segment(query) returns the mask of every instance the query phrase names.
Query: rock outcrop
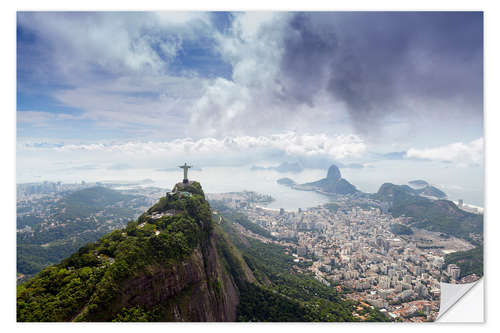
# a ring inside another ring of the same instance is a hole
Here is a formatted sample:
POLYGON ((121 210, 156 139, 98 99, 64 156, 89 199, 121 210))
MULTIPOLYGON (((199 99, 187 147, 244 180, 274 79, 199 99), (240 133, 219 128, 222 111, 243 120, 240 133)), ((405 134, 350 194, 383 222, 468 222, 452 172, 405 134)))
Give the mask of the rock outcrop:
POLYGON ((356 187, 343 178, 341 176, 340 170, 336 165, 332 165, 328 170, 327 177, 317 181, 303 184, 299 185, 294 188, 298 189, 311 190, 315 190, 327 194, 339 194, 343 195, 356 193, 359 192, 356 187))

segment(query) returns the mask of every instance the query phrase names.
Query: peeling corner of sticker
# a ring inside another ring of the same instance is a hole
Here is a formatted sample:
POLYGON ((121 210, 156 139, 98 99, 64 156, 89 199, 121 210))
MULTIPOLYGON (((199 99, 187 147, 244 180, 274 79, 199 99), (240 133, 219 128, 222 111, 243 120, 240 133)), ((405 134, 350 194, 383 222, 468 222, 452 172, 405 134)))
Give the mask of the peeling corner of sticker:
POLYGON ((480 282, 483 283, 482 279, 481 279, 472 283, 462 284, 458 284, 440 283, 441 290, 440 303, 440 309, 436 321, 444 321, 441 317, 446 313, 465 295, 476 285, 480 282))

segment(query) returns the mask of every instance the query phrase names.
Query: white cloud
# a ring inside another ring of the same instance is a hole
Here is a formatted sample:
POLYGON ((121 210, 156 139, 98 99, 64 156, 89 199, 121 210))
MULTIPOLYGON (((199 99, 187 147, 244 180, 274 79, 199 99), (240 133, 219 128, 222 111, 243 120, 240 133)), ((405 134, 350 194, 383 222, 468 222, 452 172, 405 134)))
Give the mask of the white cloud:
POLYGON ((170 27, 177 26, 177 27, 182 26, 196 22, 200 23, 209 24, 208 12, 192 11, 159 11, 151 13, 158 21, 162 26, 170 27))
POLYGON ((89 144, 69 144, 55 149, 59 151, 94 151, 128 153, 132 154, 149 153, 160 153, 179 154, 191 153, 195 154, 202 153, 207 153, 211 154, 233 152, 246 152, 250 150, 273 149, 282 151, 291 156, 314 156, 318 155, 327 156, 337 159, 361 156, 365 152, 366 147, 362 139, 355 135, 342 135, 330 137, 325 134, 301 135, 292 132, 288 133, 255 137, 249 136, 227 137, 220 139, 209 137, 196 140, 189 138, 158 142, 133 142, 105 144, 101 143, 89 144))
MULTIPOLYGON (((287 13, 265 12, 236 13, 230 29, 223 33, 215 33, 219 55, 233 67, 231 80, 220 78, 209 83, 203 94, 190 108, 190 129, 205 136, 244 135, 267 135, 276 132, 276 128, 294 129, 305 133, 313 131, 320 132, 325 131, 345 132, 346 122, 344 106, 328 98, 324 92, 317 92, 315 107, 296 103, 288 99, 283 89, 280 64, 284 46, 284 39, 289 19, 293 16, 287 13)), ((310 83, 301 82, 305 87, 310 83)))
POLYGON ((235 165, 263 161, 302 158, 312 159, 317 158, 326 158, 332 160, 342 160, 359 158, 365 153, 366 147, 362 139, 354 135, 347 135, 329 136, 325 134, 302 135, 292 132, 266 136, 247 136, 225 137, 220 139, 209 137, 196 140, 189 138, 161 141, 135 142, 137 141, 81 144, 75 143, 54 145, 50 144, 33 142, 26 143, 18 148, 18 153, 24 156, 33 156, 37 154, 50 155, 53 161, 60 161, 77 159, 86 163, 93 163, 104 164, 125 162, 137 166, 159 167, 170 161, 181 160, 187 158, 191 161, 207 165, 217 165, 226 164, 235 165))
POLYGON ((125 71, 147 71, 158 72, 166 69, 169 63, 181 49, 181 43, 184 38, 192 38, 196 35, 200 36, 211 31, 208 20, 208 13, 187 13, 183 15, 178 13, 160 12, 154 13, 149 12, 133 13, 128 12, 114 13, 104 12, 90 13, 78 12, 74 13, 56 12, 28 13, 19 13, 18 18, 20 24, 24 27, 33 29, 45 41, 53 61, 58 65, 53 68, 61 70, 61 74, 70 76, 73 80, 77 78, 76 73, 87 73, 99 65, 107 71, 121 74, 125 71), (154 46, 163 51, 162 55, 156 50, 154 46))
POLYGON ((232 65, 232 76, 231 80, 220 78, 212 82, 203 95, 193 106, 191 117, 191 129, 206 135, 236 135, 263 132, 276 122, 282 115, 282 110, 276 109, 273 95, 277 87, 275 80, 279 66, 282 35, 281 28, 285 21, 285 16, 272 13, 262 13, 239 13, 235 16, 229 33, 216 33, 216 38, 219 53, 223 59, 232 65))
MULTIPOLYGON (((149 134, 150 138, 168 138, 185 136, 184 124, 189 122, 189 106, 201 95, 208 80, 186 71, 176 75, 169 66, 182 50, 182 42, 194 39, 211 38, 212 30, 208 12, 141 12, 137 13, 123 12, 72 13, 58 12, 19 12, 18 22, 23 28, 36 34, 36 49, 31 50, 29 45, 22 49, 24 70, 30 74, 30 79, 20 80, 19 84, 53 85, 65 87, 50 89, 50 95, 62 106, 80 110, 79 119, 90 122, 97 127, 123 130, 135 136, 149 134)), ((29 123, 33 126, 48 127, 64 117, 47 113, 20 113, 20 122, 29 123)))
POLYGON ((36 82, 50 78, 54 83, 68 85, 67 89, 54 89, 51 94, 60 104, 83 111, 80 119, 90 121, 92 126, 121 131, 134 137, 145 136, 149 139, 167 139, 190 136, 194 138, 251 135, 265 135, 289 129, 304 132, 325 132, 346 133, 343 105, 336 105, 319 95, 315 108, 293 103, 285 98, 280 81, 280 64, 283 47, 284 33, 291 15, 284 13, 262 12, 236 13, 230 29, 221 34, 213 26, 208 13, 147 12, 143 13, 93 13, 89 14, 47 13, 20 13, 19 18, 20 25, 36 30, 44 45, 41 51, 51 63, 37 68, 36 82), (171 61, 181 53, 190 51, 181 49, 183 41, 190 39, 213 52, 232 67, 232 78, 203 78, 188 68, 170 69, 171 61))
POLYGON ((406 156, 408 158, 426 159, 430 160, 448 162, 454 163, 458 166, 474 165, 481 164, 483 160, 484 142, 483 138, 479 138, 469 143, 465 143, 459 142, 433 148, 419 149, 412 148, 407 151, 406 156))
MULTIPOLYGON (((42 53, 45 63, 31 62, 34 66, 26 72, 37 73, 33 81, 42 85, 48 82, 65 87, 50 89, 50 95, 64 106, 82 110, 81 119, 89 124, 89 129, 112 129, 131 139, 139 137, 156 140, 190 136, 196 139, 206 137, 222 138, 226 136, 267 135, 286 130, 295 130, 302 133, 349 133, 353 131, 345 104, 331 97, 325 89, 323 79, 294 80, 293 90, 302 91, 314 103, 304 104, 294 100, 281 67, 285 38, 295 33, 289 24, 294 14, 282 12, 263 12, 235 13, 230 27, 222 32, 216 31, 209 13, 205 12, 168 12, 110 13, 18 13, 19 25, 36 31, 41 48, 33 50, 28 46, 20 51, 32 55, 42 53), (203 78, 196 74, 196 66, 204 63, 204 58, 199 61, 197 48, 201 48, 206 57, 215 56, 215 70, 220 65, 224 67, 224 75, 214 78, 203 78), (190 65, 179 64, 173 69, 172 60, 181 55, 189 55, 190 65), (195 49, 192 56, 190 49, 182 50, 183 41, 191 41, 195 49), (226 65, 219 62, 220 58, 231 66, 232 77, 226 78, 226 65), (314 81, 323 82, 317 88, 314 81)), ((427 109, 427 103, 417 100, 406 103, 418 120, 412 129, 404 116, 397 124, 384 121, 384 131, 370 140, 395 141, 394 137, 408 139, 408 132, 422 143, 428 135, 424 128, 429 129, 433 138, 451 133, 455 137, 477 137, 482 120, 464 130, 461 117, 448 117, 449 111, 432 113, 432 118, 421 111, 427 109), (454 124, 436 130, 432 125, 440 124, 441 115, 454 124), (475 131, 465 136, 464 131, 475 131)), ((30 123, 45 126, 52 121, 42 114, 34 115, 30 123)), ((322 72, 320 65, 311 60, 310 64, 312 73, 322 72)), ((452 104, 448 109, 461 110, 452 104)), ((450 105, 450 99, 446 98, 442 102, 450 105)), ((368 122, 369 127, 376 127, 374 123, 368 122)))

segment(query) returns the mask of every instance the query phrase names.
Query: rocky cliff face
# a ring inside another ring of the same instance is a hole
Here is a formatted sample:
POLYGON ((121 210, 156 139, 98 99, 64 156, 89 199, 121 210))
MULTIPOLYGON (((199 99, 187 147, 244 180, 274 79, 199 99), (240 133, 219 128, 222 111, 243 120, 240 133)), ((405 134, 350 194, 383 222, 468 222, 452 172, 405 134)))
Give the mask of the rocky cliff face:
POLYGON ((121 309, 140 306, 147 309, 160 305, 164 321, 188 321, 193 322, 216 321, 236 321, 236 307, 239 302, 239 295, 234 280, 221 264, 214 239, 210 237, 208 246, 203 249, 199 246, 188 259, 176 263, 169 267, 154 265, 147 266, 144 270, 124 283, 121 289, 119 300, 115 301, 114 306, 117 311, 121 309))

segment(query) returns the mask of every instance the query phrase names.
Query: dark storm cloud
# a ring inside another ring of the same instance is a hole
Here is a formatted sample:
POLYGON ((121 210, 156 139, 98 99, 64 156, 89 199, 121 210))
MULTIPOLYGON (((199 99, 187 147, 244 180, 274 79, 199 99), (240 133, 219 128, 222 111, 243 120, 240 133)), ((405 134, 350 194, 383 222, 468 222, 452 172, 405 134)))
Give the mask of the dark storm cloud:
POLYGON ((411 106, 417 104, 429 109, 420 112, 436 112, 431 106, 446 102, 448 107, 455 107, 476 116, 482 115, 483 73, 483 13, 451 12, 405 12, 379 13, 352 12, 348 13, 298 13, 289 21, 280 68, 284 97, 290 101, 313 105, 315 95, 323 91, 346 105, 353 124, 362 133, 372 132, 387 114, 398 112, 398 116, 408 117, 414 111, 411 106))
POLYGON ((289 29, 284 40, 285 48, 281 63, 281 70, 284 74, 282 83, 284 87, 284 96, 287 98, 292 98, 294 102, 298 101, 313 106, 313 101, 315 94, 321 90, 323 82, 328 73, 325 70, 331 62, 336 52, 338 46, 337 40, 334 34, 327 31, 320 31, 313 27, 310 15, 303 13, 299 13, 292 18, 289 24, 289 29))

